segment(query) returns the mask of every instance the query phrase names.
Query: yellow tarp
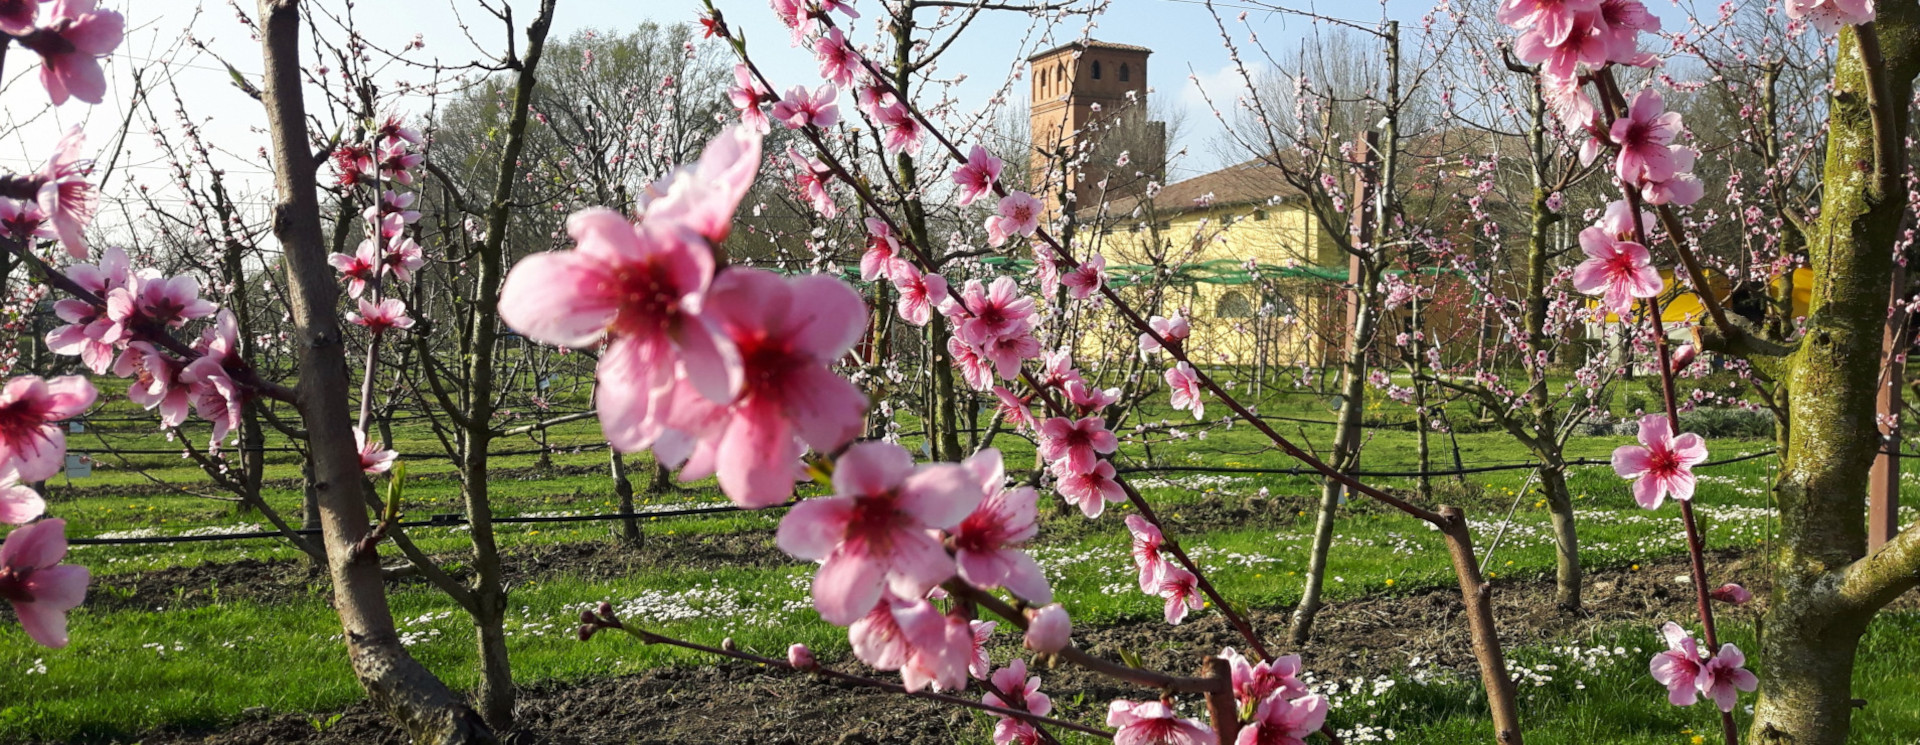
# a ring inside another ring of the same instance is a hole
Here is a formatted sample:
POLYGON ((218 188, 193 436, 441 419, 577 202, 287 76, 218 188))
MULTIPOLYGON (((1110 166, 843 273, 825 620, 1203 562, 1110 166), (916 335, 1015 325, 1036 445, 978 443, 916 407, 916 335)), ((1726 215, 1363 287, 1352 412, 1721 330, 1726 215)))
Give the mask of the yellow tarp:
MULTIPOLYGON (((1695 321, 1704 317, 1706 310, 1699 297, 1694 292, 1683 292, 1672 298, 1665 306, 1662 321, 1666 324, 1677 324, 1695 321)), ((1795 270, 1792 276, 1793 286, 1793 308, 1796 317, 1806 315, 1810 300, 1813 275, 1810 269, 1802 267, 1795 270)), ((1707 282, 1715 297, 1724 304, 1730 292, 1731 284, 1724 276, 1716 273, 1708 273, 1707 282)), ((1670 270, 1661 270, 1662 279, 1667 287, 1673 287, 1675 283, 1674 272, 1670 270)), ((1772 285, 1776 292, 1782 287, 1782 280, 1776 279, 1772 285)), ((1607 322, 1618 322, 1618 318, 1613 314, 1608 314, 1607 322)))

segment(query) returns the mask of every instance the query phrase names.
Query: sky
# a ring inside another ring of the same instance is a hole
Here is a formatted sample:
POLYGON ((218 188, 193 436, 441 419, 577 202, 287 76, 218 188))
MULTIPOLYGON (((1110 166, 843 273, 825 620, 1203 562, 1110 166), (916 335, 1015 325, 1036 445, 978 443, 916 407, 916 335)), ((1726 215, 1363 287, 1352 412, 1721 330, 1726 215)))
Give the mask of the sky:
MULTIPOLYGON (((256 153, 267 144, 263 110, 232 84, 225 64, 257 81, 259 49, 230 6, 218 0, 103 0, 101 5, 127 14, 129 34, 109 66, 110 88, 104 105, 50 107, 37 81, 38 63, 28 51, 13 49, 0 93, 5 129, 0 132, 0 165, 14 171, 35 168, 59 133, 71 125, 83 126, 94 148, 108 148, 125 119, 135 70, 144 66, 153 106, 169 128, 176 127, 170 88, 153 84, 162 79, 177 89, 189 118, 225 154, 216 161, 245 190, 265 191, 272 184, 256 153), (188 28, 206 52, 183 44, 188 28)), ((1191 177, 1225 164, 1214 146, 1221 130, 1199 92, 1202 85, 1220 102, 1231 101, 1239 84, 1211 15, 1201 0, 1112 0, 1106 12, 1091 21, 1079 16, 1047 29, 1021 14, 989 11, 944 57, 936 76, 962 79, 952 89, 961 111, 981 108, 1028 54, 1088 35, 1102 40, 1148 46, 1156 51, 1149 61, 1150 98, 1185 110, 1188 127, 1174 148, 1187 147, 1189 155, 1172 166, 1171 181, 1191 177)), ((355 26, 378 47, 399 48, 418 34, 426 46, 414 56, 452 64, 478 59, 504 43, 502 25, 471 0, 362 0, 354 11, 355 26)), ((811 56, 792 46, 764 0, 715 0, 729 22, 746 32, 752 52, 780 87, 819 83, 811 56)), ((698 0, 558 0, 554 37, 563 37, 584 29, 622 30, 649 21, 684 24, 697 18, 698 0)), ((1271 49, 1286 49, 1315 28, 1309 21, 1232 0, 1215 2, 1239 41, 1256 32, 1271 49)), ((151 133, 132 133, 104 189, 109 195, 130 193, 137 185, 164 190, 171 175, 151 133)), ((1433 5, 1431 0, 1295 0, 1293 6, 1370 23, 1386 15, 1410 24, 1433 5)), ((874 37, 879 10, 876 0, 855 0, 866 17, 854 23, 862 40, 874 37)), ((424 73, 390 67, 381 77, 387 81, 425 82, 424 73)), ((522 25, 533 14, 534 0, 510 0, 522 25)), ((336 13, 345 7, 340 0, 314 0, 319 7, 336 13)), ((424 97, 395 104, 414 113, 426 106, 424 97)), ((1648 3, 1671 20, 1679 17, 1661 0, 1648 3)), ((321 20, 320 26, 338 39, 339 25, 321 20)), ((1012 88, 1014 95, 1026 96, 1024 84, 1012 88)), ((250 12, 253 3, 235 0, 250 12)))

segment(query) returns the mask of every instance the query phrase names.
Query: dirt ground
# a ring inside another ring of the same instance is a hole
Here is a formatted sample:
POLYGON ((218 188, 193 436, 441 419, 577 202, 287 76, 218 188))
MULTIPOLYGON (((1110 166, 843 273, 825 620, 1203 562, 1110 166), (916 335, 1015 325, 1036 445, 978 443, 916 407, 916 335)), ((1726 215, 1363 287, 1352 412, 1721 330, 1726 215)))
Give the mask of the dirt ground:
MULTIPOLYGON (((536 685, 521 691, 518 731, 507 741, 521 745, 641 743, 912 745, 961 742, 981 731, 975 714, 928 702, 803 676, 774 673, 742 663, 654 671, 567 685, 536 685)), ((1450 590, 1426 590, 1331 604, 1323 611, 1314 642, 1299 649, 1277 649, 1275 653, 1299 653, 1321 679, 1382 675, 1404 671, 1413 655, 1470 674, 1473 670, 1459 596, 1450 590)), ((1495 597, 1503 639, 1509 646, 1576 636, 1598 626, 1624 622, 1653 623, 1692 614, 1692 594, 1676 578, 1687 573, 1684 557, 1645 565, 1639 571, 1605 570, 1590 574, 1587 615, 1572 617, 1554 608, 1551 582, 1498 582, 1495 597)), ((362 704, 317 715, 321 721, 341 716, 322 732, 310 714, 264 715, 216 732, 159 732, 142 740, 148 744, 263 745, 269 743, 401 745, 406 740, 385 717, 362 704)), ((1187 673, 1222 646, 1244 646, 1217 613, 1207 613, 1175 628, 1151 620, 1078 631, 1076 643, 1111 658, 1131 649, 1150 667, 1187 673)), ((622 573, 693 547, 656 538, 641 550, 589 545, 545 547, 511 562, 519 572, 622 573)), ((1085 691, 1077 701, 1056 699, 1057 715, 1095 722, 1108 699, 1141 693, 1068 667, 1040 671, 1048 689, 1085 691)), ((219 573, 252 571, 259 578, 262 567, 228 566, 176 570, 180 575, 132 581, 130 604, 195 602, 191 589, 183 596, 167 588, 217 584, 219 573)), ((267 568, 286 575, 279 581, 239 583, 265 593, 309 592, 296 564, 267 568)), ((1255 609, 1251 621, 1276 642, 1283 637, 1288 609, 1255 609)), ((766 546, 708 545, 707 550, 727 552, 729 561, 782 560, 766 546)), ((1711 563, 1717 574, 1736 575, 1751 558, 1721 553, 1711 563)), ((995 659, 1004 659, 1018 641, 1006 634, 995 659)), ((855 669, 858 663, 839 659, 828 664, 855 669)))

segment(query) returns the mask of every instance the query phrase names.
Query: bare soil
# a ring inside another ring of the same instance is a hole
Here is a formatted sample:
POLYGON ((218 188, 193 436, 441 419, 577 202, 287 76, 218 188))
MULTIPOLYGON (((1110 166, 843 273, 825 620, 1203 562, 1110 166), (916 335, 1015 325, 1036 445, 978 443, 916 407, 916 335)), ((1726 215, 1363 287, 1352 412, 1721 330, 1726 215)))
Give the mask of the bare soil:
MULTIPOLYGON (((980 738, 984 718, 927 701, 730 663, 667 669, 577 683, 539 685, 522 690, 518 730, 508 741, 525 745, 633 743, 799 744, 855 745, 955 743, 980 738)), ((1394 674, 1416 656, 1469 675, 1475 674, 1457 591, 1429 589, 1331 603, 1321 614, 1314 642, 1298 649, 1275 648, 1275 653, 1298 653, 1321 679, 1394 674)), ((1601 626, 1627 622, 1648 624, 1691 616, 1694 596, 1680 578, 1688 572, 1683 556, 1631 569, 1600 570, 1590 574, 1586 614, 1568 615, 1555 607, 1550 581, 1499 581, 1494 596, 1504 643, 1515 645, 1576 639, 1601 626)), ((216 732, 161 732, 144 739, 145 743, 229 745, 373 743, 399 745, 406 741, 389 720, 363 703, 333 713, 261 715, 216 732)), ((1149 619, 1080 631, 1075 640, 1095 653, 1117 658, 1121 649, 1135 652, 1148 667, 1186 673, 1224 646, 1246 646, 1217 613, 1207 612, 1176 628, 1149 619)), ((1070 667, 1041 671, 1050 691, 1084 691, 1079 699, 1056 698, 1056 715, 1096 723, 1108 699, 1143 693, 1070 667)), ((655 548, 596 557, 584 546, 549 551, 547 571, 563 566, 608 572, 626 572, 655 548)), ((1277 644, 1283 637, 1289 609, 1253 609, 1250 620, 1277 644)), ((1714 556, 1715 578, 1740 574, 1751 558, 1727 552, 1714 556)), ((1013 635, 1001 635, 1000 659, 1015 653, 1013 635)), ((844 669, 858 668, 857 662, 828 661, 844 669)), ((1752 606, 1731 612, 1757 614, 1752 606)), ((1762 598, 1766 587, 1751 587, 1762 598)))

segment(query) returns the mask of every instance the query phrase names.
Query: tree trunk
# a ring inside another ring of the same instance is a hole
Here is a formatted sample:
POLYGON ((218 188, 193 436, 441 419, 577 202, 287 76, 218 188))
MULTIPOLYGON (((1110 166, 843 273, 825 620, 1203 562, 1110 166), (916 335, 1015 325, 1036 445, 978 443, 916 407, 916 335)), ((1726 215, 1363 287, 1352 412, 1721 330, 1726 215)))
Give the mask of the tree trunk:
POLYGON ((619 501, 619 510, 623 517, 621 521, 621 541, 631 546, 639 546, 644 538, 634 512, 634 488, 624 459, 621 453, 610 448, 611 470, 617 497, 619 501))
POLYGON ((395 631, 376 551, 356 548, 370 528, 359 460, 354 447, 346 360, 337 318, 338 286, 323 243, 316 192, 317 160, 310 151, 299 58, 300 6, 296 0, 259 0, 258 17, 264 64, 262 95, 272 136, 277 198, 273 222, 274 233, 285 251, 289 297, 300 353, 297 396, 312 446, 313 470, 312 486, 326 546, 333 598, 354 673, 376 708, 397 720, 416 744, 494 743, 494 737, 479 717, 439 680, 408 654, 395 631))
POLYGON ((1910 536, 1891 543, 1867 560, 1865 510, 1871 466, 1881 446, 1874 415, 1892 252, 1906 210, 1906 189, 1901 180, 1907 161, 1905 143, 1914 75, 1920 72, 1920 4, 1882 3, 1876 23, 1878 43, 1865 43, 1850 27, 1839 35, 1820 213, 1807 249, 1814 276, 1805 339, 1787 361, 1789 429, 1776 492, 1780 513, 1780 538, 1773 555, 1774 589, 1762 627, 1761 648, 1765 666, 1749 741, 1755 745, 1840 745, 1847 740, 1853 703, 1850 685, 1858 640, 1879 608, 1915 583, 1920 560, 1910 536), (1871 102, 1882 101, 1878 122, 1871 102))
POLYGON ((515 90, 487 214, 487 233, 473 261, 473 300, 467 307, 468 334, 465 396, 466 422, 462 456, 465 502, 474 556, 472 588, 475 606, 471 615, 476 628, 481 677, 473 695, 488 725, 499 732, 512 729, 515 692, 501 624, 508 601, 492 518, 490 495, 490 445, 496 434, 493 423, 495 396, 494 356, 498 343, 499 320, 497 308, 504 271, 506 235, 536 81, 536 75, 553 15, 555 0, 542 0, 538 15, 528 26, 525 57, 516 61, 515 90))
MULTIPOLYGON (((1370 263, 1362 274, 1362 282, 1352 290, 1359 295, 1354 328, 1348 346, 1342 381, 1342 399, 1331 462, 1334 467, 1343 471, 1351 470, 1357 461, 1362 430, 1367 352, 1370 348, 1375 324, 1379 273, 1370 263)), ((1302 600, 1295 609, 1290 628, 1290 638, 1295 645, 1304 644, 1310 637, 1314 618, 1321 606, 1326 568, 1334 533, 1334 524, 1343 490, 1339 481, 1329 478, 1324 480, 1302 600)))
POLYGON ((1572 501, 1566 481, 1564 466, 1556 460, 1544 462, 1538 471, 1540 483, 1550 511, 1552 528, 1556 539, 1556 606, 1569 613, 1581 611, 1582 606, 1583 572, 1572 501))

